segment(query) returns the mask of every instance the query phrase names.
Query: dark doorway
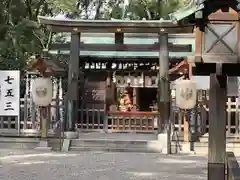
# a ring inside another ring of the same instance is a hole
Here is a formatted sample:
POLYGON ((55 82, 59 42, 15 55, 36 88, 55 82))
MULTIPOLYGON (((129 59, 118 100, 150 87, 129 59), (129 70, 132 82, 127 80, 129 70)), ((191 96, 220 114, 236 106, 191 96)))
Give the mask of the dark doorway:
POLYGON ((157 88, 137 88, 137 100, 138 104, 137 102, 139 109, 139 111, 152 111, 150 106, 151 106, 155 103, 157 102, 157 88))

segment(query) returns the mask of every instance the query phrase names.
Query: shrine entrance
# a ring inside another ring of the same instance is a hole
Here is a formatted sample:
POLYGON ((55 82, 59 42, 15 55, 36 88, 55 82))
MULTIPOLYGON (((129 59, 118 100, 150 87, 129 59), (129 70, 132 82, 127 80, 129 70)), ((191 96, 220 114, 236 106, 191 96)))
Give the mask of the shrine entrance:
POLYGON ((136 95, 138 103, 138 107, 139 111, 158 111, 157 106, 157 88, 137 88, 136 91, 136 95))
MULTIPOLYGON (((84 82, 82 86, 83 96, 79 97, 79 109, 78 114, 79 118, 76 122, 77 129, 84 131, 94 131, 117 132, 138 132, 145 133, 143 132, 153 133, 158 131, 159 111, 157 102, 158 100, 158 68, 157 70, 158 59, 143 59, 140 64, 137 59, 131 58, 127 62, 125 58, 111 63, 110 59, 106 60, 98 58, 98 63, 90 62, 88 58, 82 58, 85 60, 84 73, 84 82), (105 69, 111 65, 112 69, 105 69)), ((181 72, 189 68, 183 63, 181 58, 171 61, 173 62, 170 66, 172 73, 170 77, 171 81, 181 76, 181 72), (176 68, 176 64, 180 66, 176 69, 172 71, 173 67, 176 68)))

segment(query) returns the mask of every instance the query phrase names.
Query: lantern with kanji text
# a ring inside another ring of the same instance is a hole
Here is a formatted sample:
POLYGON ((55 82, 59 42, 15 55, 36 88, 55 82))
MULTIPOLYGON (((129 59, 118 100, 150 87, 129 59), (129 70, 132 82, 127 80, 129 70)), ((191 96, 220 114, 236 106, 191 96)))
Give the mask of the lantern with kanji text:
POLYGON ((181 109, 191 109, 195 107, 197 99, 197 92, 196 83, 192 80, 186 80, 182 79, 184 80, 178 80, 176 83, 176 94, 175 92, 176 98, 176 106, 180 108, 181 109))

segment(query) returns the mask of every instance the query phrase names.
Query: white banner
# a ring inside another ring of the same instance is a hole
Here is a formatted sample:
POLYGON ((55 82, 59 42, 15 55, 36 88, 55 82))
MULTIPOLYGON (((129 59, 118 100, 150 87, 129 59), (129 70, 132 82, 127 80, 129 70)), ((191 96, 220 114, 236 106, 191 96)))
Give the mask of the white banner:
POLYGON ((7 70, 5 71, 0 71, 0 116, 19 116, 20 110, 20 71, 15 71, 7 70))

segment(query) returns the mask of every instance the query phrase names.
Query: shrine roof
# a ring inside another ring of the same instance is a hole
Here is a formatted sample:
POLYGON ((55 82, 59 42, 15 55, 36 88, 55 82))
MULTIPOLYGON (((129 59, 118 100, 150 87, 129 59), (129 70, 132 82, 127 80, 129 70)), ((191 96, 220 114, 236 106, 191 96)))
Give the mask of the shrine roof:
POLYGON ((38 57, 32 57, 28 63, 26 69, 27 72, 34 73, 43 73, 41 72, 55 74, 61 73, 65 71, 64 68, 60 67, 57 63, 52 61, 52 60, 45 59, 40 57, 41 56, 36 56, 38 57))
MULTIPOLYGON (((118 58, 122 59, 129 58, 158 58, 160 53, 156 52, 134 52, 117 51, 119 52, 113 51, 99 51, 101 52, 93 51, 80 51, 80 56, 84 56, 104 58, 118 58)), ((193 56, 194 54, 194 52, 169 52, 170 59, 171 58, 185 58, 189 56, 193 56)), ((53 55, 62 55, 69 56, 70 54, 70 50, 64 50, 60 51, 56 50, 50 50, 49 53, 53 55)))
POLYGON ((57 32, 98 32, 102 33, 103 32, 112 32, 135 33, 155 33, 164 32, 166 31, 171 33, 180 32, 183 28, 187 26, 187 27, 192 26, 191 24, 185 25, 180 25, 174 20, 166 20, 162 19, 158 20, 120 20, 116 19, 108 20, 93 20, 75 19, 71 19, 63 17, 59 18, 55 17, 49 17, 39 16, 38 19, 41 24, 44 24, 48 26, 52 31, 57 32))
POLYGON ((38 16, 39 22, 48 25, 62 25, 64 24, 66 26, 83 26, 98 27, 98 26, 103 24, 104 22, 106 27, 117 26, 123 26, 134 27, 135 25, 140 27, 144 26, 142 27, 171 27, 176 26, 176 22, 175 24, 172 20, 166 20, 162 19, 158 20, 131 20, 119 19, 103 20, 83 19, 71 19, 63 16, 55 17, 38 16))
POLYGON ((48 26, 52 31, 57 32, 74 32, 72 31, 81 32, 113 32, 136 33, 154 33, 162 31, 166 31, 170 33, 181 33, 182 28, 192 26, 194 25, 186 21, 183 24, 178 22, 182 20, 193 14, 198 11, 204 8, 204 4, 206 0, 185 0, 183 7, 176 11, 168 15, 166 19, 162 18, 158 20, 133 20, 119 19, 103 20, 99 20, 71 19, 64 16, 48 17, 42 16, 38 16, 39 22, 48 26))

